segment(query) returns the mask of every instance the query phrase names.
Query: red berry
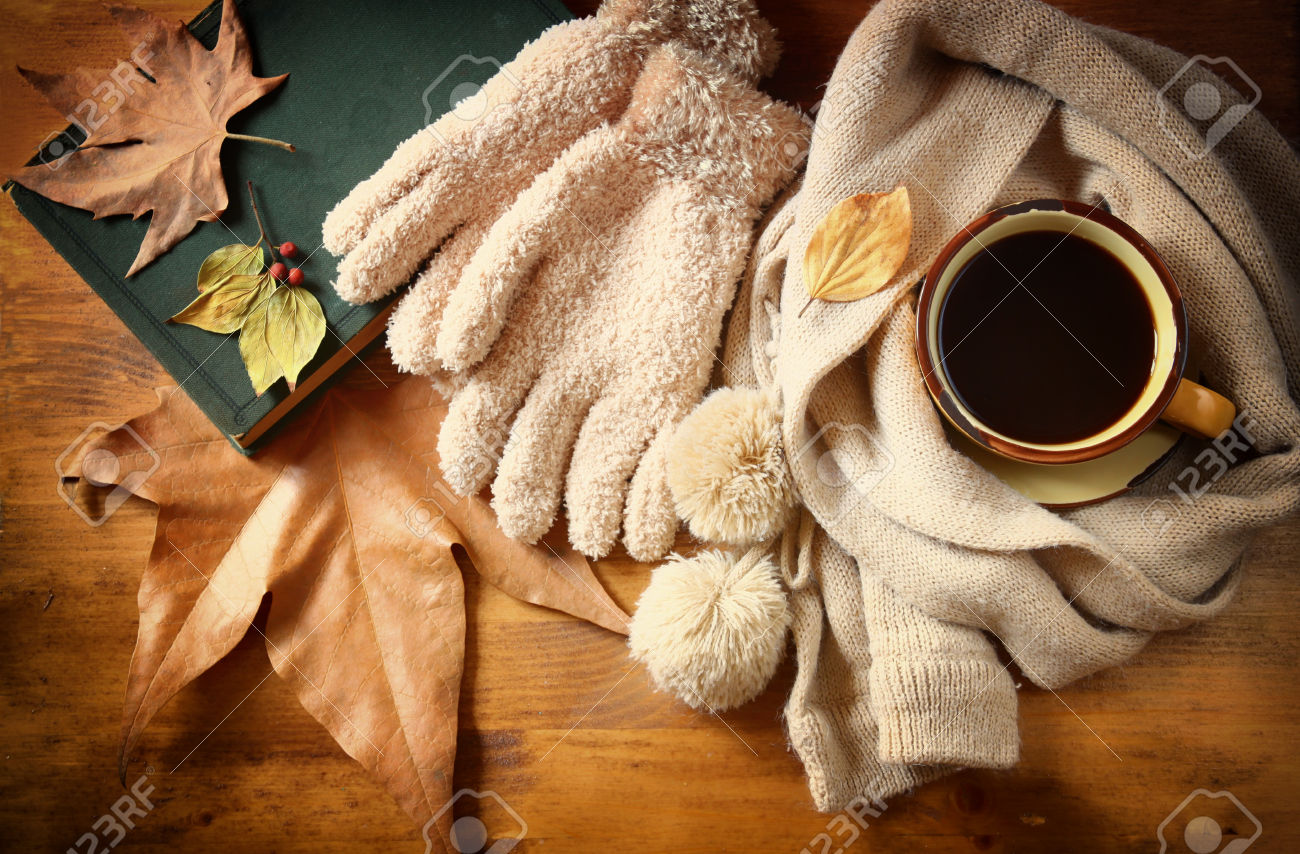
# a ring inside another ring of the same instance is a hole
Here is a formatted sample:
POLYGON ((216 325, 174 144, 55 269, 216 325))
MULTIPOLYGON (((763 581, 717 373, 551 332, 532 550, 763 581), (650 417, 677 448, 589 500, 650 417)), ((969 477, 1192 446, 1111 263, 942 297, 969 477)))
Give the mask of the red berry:
POLYGON ((296 257, 299 251, 293 242, 285 241, 279 248, 279 252, 283 257, 292 259, 296 257))
POLYGON ((305 276, 300 268, 293 268, 288 271, 287 277, 287 281, 290 286, 302 286, 305 276))
POLYGON ((270 266, 269 271, 273 278, 279 281, 283 281, 288 274, 288 268, 283 262, 275 262, 270 266))

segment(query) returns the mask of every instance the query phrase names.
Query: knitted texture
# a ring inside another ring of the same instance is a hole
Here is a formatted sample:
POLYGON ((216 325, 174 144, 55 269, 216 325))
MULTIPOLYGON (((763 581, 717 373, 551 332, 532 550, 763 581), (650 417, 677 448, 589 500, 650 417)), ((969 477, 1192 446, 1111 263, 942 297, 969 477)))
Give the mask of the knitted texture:
POLYGON ((665 449, 673 428, 700 398, 713 363, 722 322, 745 262, 757 213, 794 174, 788 144, 806 144, 808 129, 799 114, 683 48, 668 44, 650 56, 624 117, 575 143, 523 193, 487 236, 448 300, 436 348, 447 368, 467 372, 468 381, 453 397, 438 440, 443 472, 451 488, 468 495, 481 489, 496 469, 492 500, 503 532, 531 542, 549 530, 564 497, 571 542, 592 557, 607 554, 623 527, 625 544, 634 558, 655 560, 667 551, 678 524, 665 478, 665 449), (507 424, 510 438, 499 458, 482 437, 500 434, 507 424))
MULTIPOLYGON (((898 592, 916 612, 996 636, 1028 679, 1051 689, 1131 657, 1157 631, 1179 628, 1222 611, 1239 583, 1238 561, 1255 532, 1300 508, 1300 313, 1297 309, 1300 164, 1262 116, 1251 111, 1205 155, 1206 138, 1160 90, 1171 80, 1212 86, 1228 108, 1241 97, 1199 65, 1143 40, 1079 22, 1032 0, 885 0, 875 7, 847 45, 828 87, 802 187, 769 221, 750 267, 746 298, 729 325, 728 359, 742 352, 770 365, 784 402, 783 437, 800 497, 830 539, 855 560, 863 585, 898 592), (1051 513, 1022 497, 950 446, 921 382, 913 344, 915 285, 947 239, 974 217, 999 204, 1046 195, 1105 205, 1150 240, 1180 283, 1190 316, 1192 348, 1206 382, 1229 396, 1248 417, 1257 455, 1214 463, 1227 455, 1207 443, 1185 439, 1172 460, 1136 490, 1103 504, 1051 513), (911 253, 893 284, 856 304, 818 304, 796 317, 807 298, 800 264, 812 230, 836 202, 855 193, 888 190, 900 182, 911 189, 914 223, 911 253), (1169 486, 1189 484, 1189 466, 1205 492, 1185 502, 1169 486), (838 477, 825 477, 827 455, 838 477)), ((959 761, 924 716, 927 709, 981 707, 987 692, 967 693, 979 665, 956 674, 940 654, 925 662, 910 653, 831 669, 800 650, 798 687, 786 711, 815 793, 836 802, 834 781, 872 766, 865 754, 959 761), (864 736, 856 751, 824 749, 858 736, 859 693, 880 698, 875 723, 898 721, 889 737, 864 736)), ((809 546, 828 616, 859 588, 829 584, 834 551, 809 546)), ((980 761, 1013 755, 994 723, 961 714, 968 739, 1000 738, 1005 746, 980 761)), ((891 637, 915 640, 906 610, 891 637)))
POLYGON ((1015 728, 1015 689, 989 644, 977 632, 961 626, 947 626, 917 613, 896 596, 860 572, 851 557, 836 545, 805 510, 783 538, 782 567, 791 588, 792 631, 796 658, 796 678, 784 713, 791 743, 804 764, 815 806, 825 812, 843 809, 858 796, 881 801, 968 764, 984 767, 1007 767, 1019 757, 1015 728), (943 667, 943 680, 925 680, 926 671, 943 667))
MULTIPOLYGON (((323 227, 326 249, 344 258, 335 287, 346 300, 359 303, 381 298, 420 273, 410 292, 399 303, 390 321, 389 342, 396 363, 405 370, 434 375, 440 370, 433 345, 447 295, 489 229, 525 187, 565 149, 584 134, 623 113, 649 46, 672 39, 697 48, 750 80, 772 69, 779 53, 774 32, 747 0, 735 3, 724 0, 607 0, 595 17, 561 23, 547 30, 487 82, 472 104, 457 108, 403 142, 375 175, 358 185, 328 216, 323 227)), ((441 376, 443 386, 452 387, 457 383, 441 376)))
MULTIPOLYGON (((843 809, 855 798, 886 799, 910 787, 965 766, 1004 768, 1014 765, 1019 756, 1015 685, 982 631, 936 618, 908 603, 840 548, 805 510, 785 528, 779 546, 782 572, 790 591, 797 676, 784 712, 791 743, 804 764, 814 802, 823 812, 843 809)), ((732 314, 717 380, 739 387, 768 389, 743 394, 772 396, 780 316, 776 310, 783 246, 795 213, 796 184, 769 210, 732 314)))

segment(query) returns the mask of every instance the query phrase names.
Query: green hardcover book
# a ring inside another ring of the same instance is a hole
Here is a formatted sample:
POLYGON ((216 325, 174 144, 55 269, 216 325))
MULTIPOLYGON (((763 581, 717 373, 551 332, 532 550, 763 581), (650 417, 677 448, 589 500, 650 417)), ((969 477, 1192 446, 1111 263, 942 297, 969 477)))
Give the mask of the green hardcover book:
MULTIPOLYGON (((246 449, 382 332, 389 303, 352 306, 335 295, 336 259, 320 247, 322 221, 336 203, 381 165, 398 143, 449 109, 468 83, 482 83, 546 27, 572 17, 557 0, 387 0, 377 4, 344 0, 246 0, 237 4, 253 51, 253 70, 258 76, 290 75, 283 85, 230 119, 229 131, 292 142, 297 153, 255 143, 227 139, 221 152, 229 206, 218 222, 201 223, 175 247, 127 280, 126 276, 149 223, 118 215, 95 221, 89 212, 58 204, 10 181, 4 187, 22 213, 128 326, 210 418, 239 447, 246 449), (268 233, 277 241, 290 240, 299 245, 308 287, 320 300, 329 327, 315 359, 302 373, 294 393, 281 381, 260 397, 256 396, 239 354, 238 341, 187 325, 165 322, 196 297, 196 274, 203 259, 215 249, 236 242, 255 243, 259 233, 244 185, 253 180, 268 233)), ((222 3, 214 2, 189 24, 190 31, 210 50, 217 40, 222 3)), ((58 168, 58 155, 83 139, 73 127, 51 137, 33 162, 58 168)))

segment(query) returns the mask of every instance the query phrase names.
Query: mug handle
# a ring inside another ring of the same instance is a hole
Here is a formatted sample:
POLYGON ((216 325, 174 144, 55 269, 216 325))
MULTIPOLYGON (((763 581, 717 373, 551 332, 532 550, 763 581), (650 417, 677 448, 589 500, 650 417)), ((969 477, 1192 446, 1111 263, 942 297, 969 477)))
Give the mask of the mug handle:
POLYGON ((1185 432, 1202 439, 1215 439, 1231 426, 1236 416, 1236 407, 1231 401, 1211 389, 1184 378, 1180 382, 1174 396, 1161 416, 1162 420, 1185 432))

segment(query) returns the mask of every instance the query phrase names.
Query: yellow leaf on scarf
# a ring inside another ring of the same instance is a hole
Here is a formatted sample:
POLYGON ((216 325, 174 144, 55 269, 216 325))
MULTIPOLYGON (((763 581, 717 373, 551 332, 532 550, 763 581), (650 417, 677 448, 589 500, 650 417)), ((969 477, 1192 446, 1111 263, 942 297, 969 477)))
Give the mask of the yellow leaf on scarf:
POLYGON ((804 256, 803 276, 810 298, 800 315, 816 300, 847 302, 858 300, 877 292, 897 273, 908 253, 912 229, 910 198, 905 186, 900 185, 890 193, 864 193, 847 198, 837 203, 815 229, 804 256))

